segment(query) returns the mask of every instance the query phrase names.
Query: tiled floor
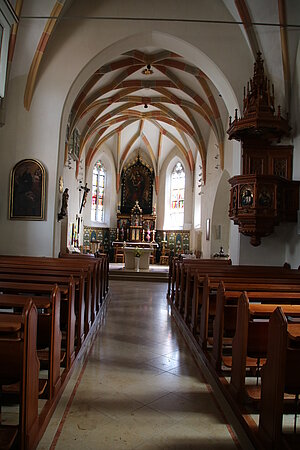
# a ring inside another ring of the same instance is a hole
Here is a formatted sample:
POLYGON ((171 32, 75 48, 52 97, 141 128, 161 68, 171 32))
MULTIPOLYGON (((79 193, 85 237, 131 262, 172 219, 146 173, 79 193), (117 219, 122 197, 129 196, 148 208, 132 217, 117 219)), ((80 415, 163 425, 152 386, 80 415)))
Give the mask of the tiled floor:
POLYGON ((67 387, 64 395, 39 445, 38 449, 99 449, 103 450, 136 449, 172 449, 186 450, 207 449, 228 450, 237 448, 236 439, 231 429, 227 424, 200 372, 189 352, 174 322, 170 316, 166 299, 166 285, 161 283, 126 282, 112 281, 110 286, 111 292, 111 299, 105 321, 86 362, 82 367, 78 366, 67 387))

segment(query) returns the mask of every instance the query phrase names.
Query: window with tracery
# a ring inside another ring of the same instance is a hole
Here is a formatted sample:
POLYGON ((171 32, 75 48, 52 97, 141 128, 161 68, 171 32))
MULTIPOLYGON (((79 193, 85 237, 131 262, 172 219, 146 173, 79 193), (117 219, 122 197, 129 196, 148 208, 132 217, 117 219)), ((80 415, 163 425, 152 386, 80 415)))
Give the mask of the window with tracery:
POLYGON ((103 222, 104 220, 104 199, 106 176, 106 171, 101 161, 99 159, 94 166, 93 172, 92 183, 92 195, 91 218, 92 221, 103 222))
POLYGON ((171 219, 174 226, 179 228, 183 226, 184 214, 184 202, 185 180, 185 174, 184 169, 181 163, 177 162, 171 174, 171 196, 170 194, 171 203, 170 207, 171 219))

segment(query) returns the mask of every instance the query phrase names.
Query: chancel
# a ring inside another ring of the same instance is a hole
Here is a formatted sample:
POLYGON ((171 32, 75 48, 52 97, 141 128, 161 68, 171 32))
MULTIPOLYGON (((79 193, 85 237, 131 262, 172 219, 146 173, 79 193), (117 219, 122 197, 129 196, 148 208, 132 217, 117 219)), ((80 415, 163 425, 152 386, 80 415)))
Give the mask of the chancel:
POLYGON ((111 0, 0 0, 0 140, 1 144, 0 275, 0 449, 169 449, 300 449, 299 405, 300 385, 300 237, 300 6, 297 0, 205 0, 165 1, 111 0))

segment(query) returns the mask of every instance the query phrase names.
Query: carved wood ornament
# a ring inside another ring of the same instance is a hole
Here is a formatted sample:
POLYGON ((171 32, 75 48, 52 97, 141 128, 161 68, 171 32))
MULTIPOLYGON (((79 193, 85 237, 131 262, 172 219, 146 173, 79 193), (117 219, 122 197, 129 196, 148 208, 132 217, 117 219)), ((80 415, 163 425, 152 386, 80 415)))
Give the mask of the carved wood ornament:
POLYGON ((270 82, 264 74, 263 60, 259 51, 254 67, 254 76, 247 84, 247 90, 244 88, 243 116, 239 119, 236 110, 234 122, 230 119, 228 134, 230 139, 241 141, 243 154, 243 174, 233 177, 228 181, 231 185, 231 197, 229 211, 229 216, 239 227, 239 232, 251 237, 250 243, 257 247, 261 242, 261 238, 270 235, 274 230, 274 226, 283 221, 297 221, 297 212, 299 201, 299 182, 291 180, 292 172, 293 146, 289 145, 277 145, 283 136, 289 136, 290 130, 287 119, 281 118, 280 106, 275 114, 274 99, 274 87, 270 88, 270 82))

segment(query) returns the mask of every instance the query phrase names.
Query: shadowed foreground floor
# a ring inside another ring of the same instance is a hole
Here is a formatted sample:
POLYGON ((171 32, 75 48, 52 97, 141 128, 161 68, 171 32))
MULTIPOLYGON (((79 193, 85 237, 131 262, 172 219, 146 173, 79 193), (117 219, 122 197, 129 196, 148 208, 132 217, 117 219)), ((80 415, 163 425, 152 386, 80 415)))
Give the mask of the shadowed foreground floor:
POLYGON ((166 297, 166 284, 154 283, 110 281, 111 298, 106 317, 85 364, 76 368, 58 407, 38 448, 43 449, 101 449, 105 450, 132 449, 171 449, 188 450, 205 449, 226 450, 239 448, 236 438, 217 405, 209 387, 204 380, 175 324, 170 317, 166 297))

